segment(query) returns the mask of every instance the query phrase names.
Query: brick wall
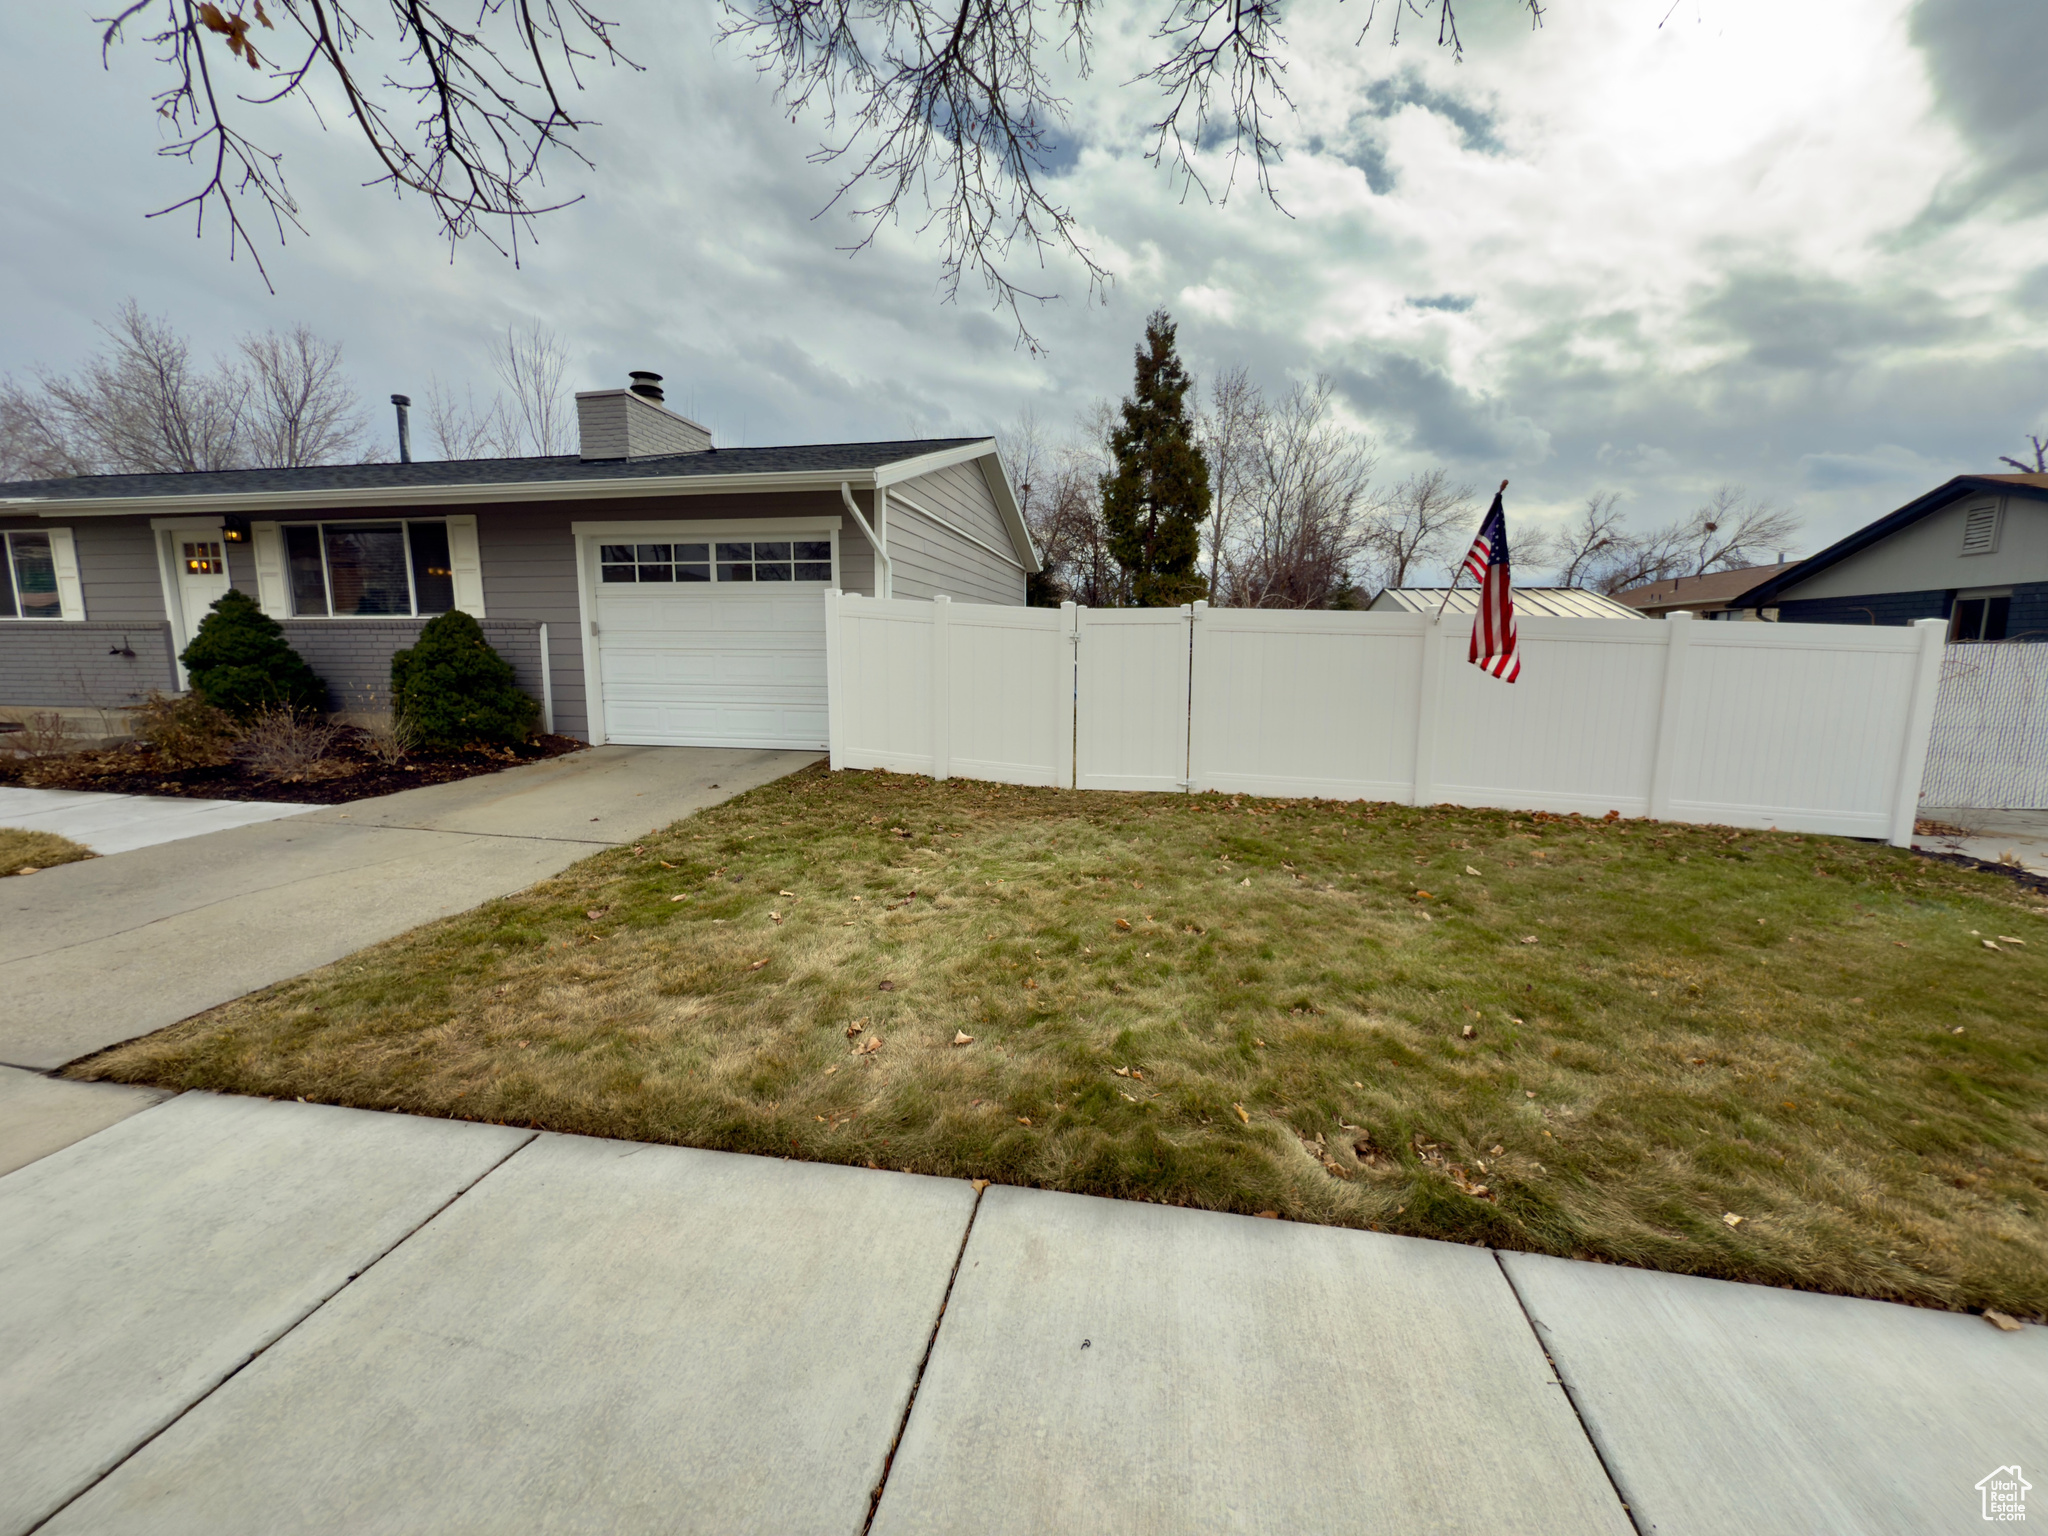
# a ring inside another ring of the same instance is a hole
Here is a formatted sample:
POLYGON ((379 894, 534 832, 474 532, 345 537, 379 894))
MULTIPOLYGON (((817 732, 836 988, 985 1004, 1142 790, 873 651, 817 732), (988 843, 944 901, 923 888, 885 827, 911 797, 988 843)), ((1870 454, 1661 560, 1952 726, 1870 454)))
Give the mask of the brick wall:
MULTIPOLYGON (((328 685, 331 710, 388 709, 391 655, 414 644, 426 620, 416 619, 283 620, 281 625, 288 641, 328 685)), ((537 701, 542 698, 538 622, 486 619, 478 621, 487 641, 512 665, 518 685, 537 701)))
POLYGON ((0 708, 124 708, 138 703, 152 690, 176 691, 168 622, 0 622, 0 708))
POLYGON ((1780 622, 1870 625, 1905 625, 1922 618, 1946 618, 1950 610, 1950 595, 1945 590, 1887 593, 1850 597, 1788 601, 1779 605, 1780 622))
POLYGON ((2048 642, 2048 582, 2015 584, 2006 630, 2007 637, 2035 642, 2048 642))

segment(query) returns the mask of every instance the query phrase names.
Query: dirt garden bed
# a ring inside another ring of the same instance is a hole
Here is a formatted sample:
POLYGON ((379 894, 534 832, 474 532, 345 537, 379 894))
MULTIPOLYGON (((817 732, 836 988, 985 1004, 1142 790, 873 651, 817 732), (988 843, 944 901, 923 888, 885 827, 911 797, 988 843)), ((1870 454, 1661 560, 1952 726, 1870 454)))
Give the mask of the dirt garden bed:
POLYGON ((482 746, 455 752, 412 751, 395 763, 376 752, 369 734, 355 727, 341 727, 323 759, 301 772, 279 776, 263 774, 242 758, 220 766, 166 769, 153 762, 155 754, 144 744, 34 756, 6 755, 6 738, 0 738, 0 782, 21 787, 230 800, 338 804, 481 775, 583 749, 583 741, 562 735, 545 735, 517 747, 482 746))

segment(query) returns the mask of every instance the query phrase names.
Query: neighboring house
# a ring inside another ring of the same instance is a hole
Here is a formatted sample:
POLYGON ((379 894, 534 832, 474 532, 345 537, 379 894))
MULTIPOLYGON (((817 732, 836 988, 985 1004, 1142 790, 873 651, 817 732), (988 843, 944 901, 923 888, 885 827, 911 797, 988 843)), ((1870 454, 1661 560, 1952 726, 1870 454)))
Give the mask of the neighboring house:
POLYGON ((1613 594, 1614 599, 1646 617, 1665 618, 1677 610, 1713 620, 1776 619, 1776 610, 1759 611, 1732 606, 1754 586, 1792 568, 1800 562, 1785 562, 1777 564, 1716 571, 1700 575, 1662 579, 1613 594))
POLYGON ((1749 609, 1777 608, 1781 621, 1897 625, 1932 617, 1949 620, 1951 641, 2048 640, 2048 474, 1961 475, 1744 593, 1739 602, 1749 609))
MULTIPOLYGON (((1516 587, 1513 591, 1513 603, 1519 616, 1621 619, 1637 619, 1644 616, 1602 594, 1583 589, 1566 587, 1516 587)), ((1451 589, 1447 608, 1444 587, 1409 587, 1384 589, 1370 605, 1368 611, 1440 612, 1469 615, 1476 612, 1477 588, 1466 586, 1451 589)))
POLYGON ((393 650, 410 645, 428 615, 459 608, 475 616, 559 731, 595 742, 821 748, 828 742, 823 591, 1020 605, 1038 561, 992 438, 718 449, 705 429, 664 407, 658 387, 578 394, 581 452, 575 456, 84 477, 0 486, 0 708, 121 707, 184 684, 177 658, 211 604, 233 585, 255 596, 326 683, 336 708, 381 708, 393 650))

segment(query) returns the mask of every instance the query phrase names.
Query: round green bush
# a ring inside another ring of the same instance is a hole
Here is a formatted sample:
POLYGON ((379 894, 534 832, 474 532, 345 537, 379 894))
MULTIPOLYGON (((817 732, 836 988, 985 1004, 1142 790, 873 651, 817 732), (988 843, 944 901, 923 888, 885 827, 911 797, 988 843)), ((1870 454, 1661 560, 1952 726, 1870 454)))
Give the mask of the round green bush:
POLYGON ((454 610, 428 621, 414 646, 393 653, 391 672, 393 712, 408 724, 420 746, 446 749, 486 743, 516 743, 532 737, 538 717, 538 704, 516 686, 513 669, 489 644, 474 617, 454 610))
POLYGON ((208 704, 238 719, 248 719, 266 707, 306 712, 325 709, 327 688, 285 638, 281 626, 240 590, 232 588, 212 605, 181 657, 193 689, 208 704))

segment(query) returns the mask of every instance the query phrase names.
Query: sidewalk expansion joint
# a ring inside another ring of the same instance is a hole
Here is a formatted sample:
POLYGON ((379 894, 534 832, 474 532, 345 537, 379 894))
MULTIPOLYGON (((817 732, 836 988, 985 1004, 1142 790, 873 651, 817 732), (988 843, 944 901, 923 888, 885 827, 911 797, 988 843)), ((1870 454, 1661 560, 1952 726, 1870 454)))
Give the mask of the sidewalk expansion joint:
POLYGON ((1568 1402, 1621 1508, 1638 1536, 1645 1536, 1644 1529, 1589 1424, 1561 1364, 1553 1354, 1540 1326, 1514 1281, 1498 1250, 1490 1250, 1500 1271, 1568 1402))
POLYGON ((221 1390, 232 1379, 322 1310, 328 1303, 410 1239, 538 1137, 537 1131, 524 1139, 457 1190, 454 1194, 352 1273, 229 1370, 221 1378, 116 1459, 97 1476, 24 1531, 22 1536, 31 1536, 121 1468, 221 1390))
POLYGON ((869 1509, 861 1529, 861 1536, 870 1536, 897 1452, 904 1434, 943 1322, 986 1187, 975 1190, 975 1197, 945 1289, 898 1424, 885 1458, 881 1476, 871 1494, 869 1509))

